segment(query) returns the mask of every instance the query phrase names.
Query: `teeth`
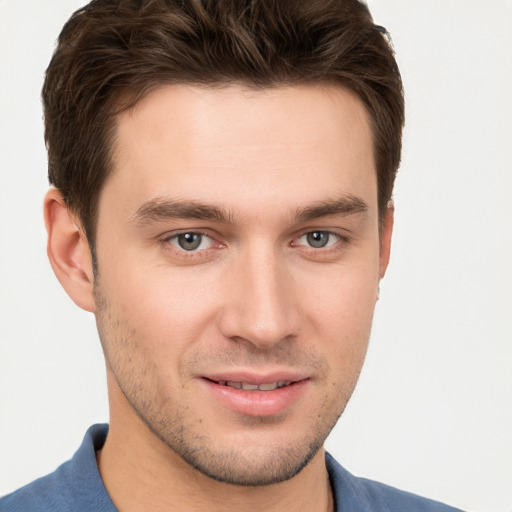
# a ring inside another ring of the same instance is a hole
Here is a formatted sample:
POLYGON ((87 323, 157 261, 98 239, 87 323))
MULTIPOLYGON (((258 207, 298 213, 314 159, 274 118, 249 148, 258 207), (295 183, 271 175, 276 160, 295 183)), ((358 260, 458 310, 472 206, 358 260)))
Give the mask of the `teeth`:
POLYGON ((258 388, 262 391, 270 391, 278 388, 278 382, 272 382, 274 383, 270 383, 262 384, 258 388))
POLYGON ((251 391, 257 391, 255 390, 264 391, 270 391, 290 385, 293 381, 286 381, 282 380, 273 382, 260 384, 261 385, 240 382, 230 381, 218 381, 218 385, 225 385, 233 388, 246 390, 251 391))

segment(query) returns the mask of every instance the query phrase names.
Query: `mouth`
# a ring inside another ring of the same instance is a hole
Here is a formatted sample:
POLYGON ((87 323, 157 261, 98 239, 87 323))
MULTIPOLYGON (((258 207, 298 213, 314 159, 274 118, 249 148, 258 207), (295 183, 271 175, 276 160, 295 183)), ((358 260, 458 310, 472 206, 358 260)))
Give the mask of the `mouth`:
POLYGON ((219 380, 218 381, 210 379, 206 379, 218 385, 230 387, 236 389, 240 389, 246 391, 271 391, 289 386, 294 383, 294 381, 288 380, 281 380, 269 382, 258 384, 246 382, 219 380))
POLYGON ((209 395, 215 403, 220 404, 235 412, 244 416, 261 417, 279 416, 293 409, 306 395, 311 386, 311 377, 290 372, 286 374, 265 376, 252 374, 241 374, 223 375, 203 377, 202 380, 209 395))

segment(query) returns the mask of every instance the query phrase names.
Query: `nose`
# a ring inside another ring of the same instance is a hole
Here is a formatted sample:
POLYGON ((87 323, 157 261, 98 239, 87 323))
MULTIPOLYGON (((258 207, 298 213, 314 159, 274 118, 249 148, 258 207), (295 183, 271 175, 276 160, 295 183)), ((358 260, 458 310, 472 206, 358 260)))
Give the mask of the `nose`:
POLYGON ((272 249, 259 248, 259 250, 250 250, 229 269, 226 290, 226 299, 221 313, 220 328, 223 335, 231 339, 248 343, 260 349, 270 348, 278 343, 297 336, 299 327, 299 315, 296 299, 293 276, 284 259, 272 249))

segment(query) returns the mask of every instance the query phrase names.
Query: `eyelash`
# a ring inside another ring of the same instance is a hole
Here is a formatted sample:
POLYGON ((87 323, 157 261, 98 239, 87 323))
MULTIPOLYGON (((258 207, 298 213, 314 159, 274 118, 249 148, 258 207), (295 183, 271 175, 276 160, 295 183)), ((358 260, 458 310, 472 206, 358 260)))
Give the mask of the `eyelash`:
MULTIPOLYGON (((164 237, 160 242, 164 249, 169 252, 182 258, 204 258, 213 250, 220 249, 226 246, 218 241, 208 233, 200 230, 191 230, 189 231, 183 231, 176 233, 164 237), (173 241, 177 243, 178 238, 183 235, 198 235, 202 237, 199 247, 203 243, 205 238, 211 239, 210 246, 204 249, 194 249, 189 251, 174 244, 173 241)), ((327 230, 319 230, 310 230, 303 232, 292 240, 289 245, 291 247, 302 247, 311 254, 324 255, 340 252, 350 241, 349 237, 327 230), (327 234, 329 238, 328 244, 322 247, 313 247, 304 243, 304 244, 296 242, 302 239, 314 234, 327 234), (330 241, 333 237, 336 240, 330 241)))
POLYGON ((342 237, 339 234, 324 230, 312 230, 314 231, 309 231, 303 234, 296 239, 299 240, 303 238, 307 238, 314 235, 327 235, 330 239, 334 238, 334 241, 328 240, 326 245, 319 247, 315 247, 309 244, 294 244, 294 242, 291 243, 292 246, 296 246, 303 245, 308 247, 312 249, 318 250, 330 247, 338 241, 342 241, 342 237))
POLYGON ((188 231, 183 231, 167 236, 160 241, 165 250, 173 254, 177 254, 183 258, 189 258, 200 257, 213 248, 209 247, 205 249, 195 250, 188 251, 173 244, 173 241, 184 235, 198 235, 202 237, 200 244, 202 244, 205 238, 211 239, 211 245, 217 245, 217 248, 221 248, 225 245, 218 242, 206 232, 199 230, 192 230, 188 231))

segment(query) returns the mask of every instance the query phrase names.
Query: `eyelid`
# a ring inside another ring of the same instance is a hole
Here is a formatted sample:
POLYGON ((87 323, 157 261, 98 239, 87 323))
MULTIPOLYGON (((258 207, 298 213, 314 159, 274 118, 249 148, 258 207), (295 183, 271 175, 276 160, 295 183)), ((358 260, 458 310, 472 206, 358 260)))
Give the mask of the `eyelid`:
POLYGON ((319 233, 326 234, 330 237, 326 245, 319 247, 314 247, 308 244, 309 243, 299 244, 316 250, 327 249, 333 245, 341 239, 340 235, 337 234, 330 231, 320 230, 312 230, 314 231, 309 231, 303 234, 296 239, 299 240, 311 234, 315 233, 319 233), (335 240, 331 240, 332 237, 335 240))
POLYGON ((194 228, 190 229, 185 228, 181 229, 177 229, 170 231, 166 232, 158 237, 162 241, 167 241, 177 237, 184 234, 198 234, 208 238, 215 239, 212 235, 210 230, 201 228, 194 228))
POLYGON ((167 238, 167 242, 171 243, 179 252, 183 251, 187 253, 200 252, 209 249, 214 242, 214 240, 209 236, 207 234, 195 231, 185 231, 185 232, 173 234, 167 238), (182 247, 180 247, 178 241, 179 237, 186 234, 190 234, 199 235, 201 238, 200 246, 198 248, 188 251, 182 247), (199 248, 206 240, 210 240, 209 241, 208 247, 204 248, 199 248))
POLYGON ((215 238, 209 230, 201 229, 181 229, 170 232, 168 232, 158 238, 163 249, 172 255, 182 258, 198 258, 205 257, 212 250, 225 246, 215 238), (187 233, 200 235, 202 237, 210 240, 209 246, 205 248, 187 251, 187 250, 179 247, 178 243, 173 243, 179 236, 187 233))
MULTIPOLYGON (((168 232, 158 237, 159 242, 163 250, 167 252, 170 256, 178 258, 179 260, 192 259, 200 262, 214 257, 215 251, 225 248, 226 244, 219 241, 219 236, 207 229, 197 228, 188 229, 184 228, 168 232), (186 233, 197 234, 210 240, 208 247, 202 249, 186 250, 171 242, 177 239, 177 237, 186 233)), ((342 231, 338 228, 325 228, 311 228, 303 229, 295 235, 289 243, 289 247, 295 247, 305 254, 312 256, 325 257, 329 255, 333 256, 337 253, 344 250, 351 241, 351 236, 346 233, 347 229, 342 231), (316 247, 303 243, 299 243, 302 238, 310 234, 316 232, 326 233, 335 238, 334 241, 323 247, 316 247)))
POLYGON ((350 237, 335 230, 327 228, 314 228, 312 229, 308 229, 295 236, 291 243, 292 246, 296 246, 305 247, 312 250, 316 251, 320 251, 322 250, 326 251, 341 242, 342 244, 350 242, 350 237), (321 248, 316 248, 311 246, 306 243, 297 243, 300 239, 312 233, 325 233, 330 235, 336 238, 336 240, 321 248))

